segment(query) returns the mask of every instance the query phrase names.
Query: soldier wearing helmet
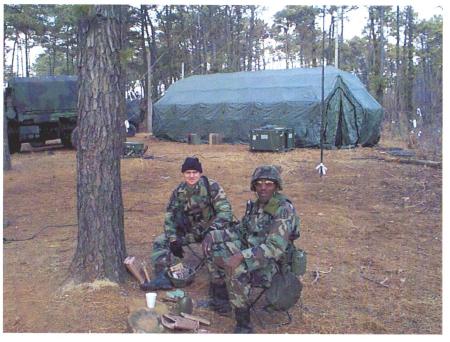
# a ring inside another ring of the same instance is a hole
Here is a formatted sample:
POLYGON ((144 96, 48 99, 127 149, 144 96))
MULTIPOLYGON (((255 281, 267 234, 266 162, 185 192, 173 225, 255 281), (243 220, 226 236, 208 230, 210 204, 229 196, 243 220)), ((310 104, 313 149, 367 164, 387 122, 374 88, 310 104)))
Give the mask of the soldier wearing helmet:
POLYGON ((256 168, 251 178, 250 189, 256 193, 257 200, 248 202, 245 214, 240 223, 226 230, 210 232, 205 238, 202 246, 204 254, 212 258, 214 263, 225 271, 225 277, 231 304, 234 309, 236 322, 235 333, 252 333, 253 329, 250 320, 250 306, 249 297, 251 286, 270 288, 272 279, 278 272, 288 269, 288 252, 295 247, 292 242, 299 237, 300 220, 291 201, 280 192, 283 186, 279 170, 274 165, 265 165, 256 168))

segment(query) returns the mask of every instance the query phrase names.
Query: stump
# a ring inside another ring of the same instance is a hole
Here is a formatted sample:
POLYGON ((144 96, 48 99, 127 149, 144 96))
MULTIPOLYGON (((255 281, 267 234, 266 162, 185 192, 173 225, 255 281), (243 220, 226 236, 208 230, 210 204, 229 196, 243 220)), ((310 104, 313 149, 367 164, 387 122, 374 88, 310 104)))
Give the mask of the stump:
POLYGON ((210 133, 209 136, 209 143, 210 145, 214 145, 221 144, 223 140, 222 134, 218 133, 210 133))

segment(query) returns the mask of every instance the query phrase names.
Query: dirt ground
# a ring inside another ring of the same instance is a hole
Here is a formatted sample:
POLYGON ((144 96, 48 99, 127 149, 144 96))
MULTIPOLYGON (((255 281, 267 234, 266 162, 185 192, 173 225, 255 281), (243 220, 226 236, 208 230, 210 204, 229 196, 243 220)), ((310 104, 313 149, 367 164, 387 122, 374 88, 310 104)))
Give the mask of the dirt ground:
MULTIPOLYGON (((281 327, 273 326, 282 319, 269 315, 270 324, 259 325, 254 313, 252 317, 257 333, 340 334, 442 334, 442 169, 381 160, 388 157, 385 148, 399 146, 382 140, 379 147, 344 150, 325 150, 323 159, 329 173, 321 179, 315 169, 320 160, 320 149, 298 149, 285 153, 250 153, 247 145, 194 145, 161 141, 141 133, 128 141, 144 141, 148 146, 147 159, 122 159, 122 184, 125 214, 126 253, 142 260, 149 258, 152 241, 162 230, 164 210, 172 190, 181 181, 180 166, 186 155, 198 155, 207 176, 218 181, 224 187, 237 218, 242 217, 247 199, 254 197, 249 187, 250 176, 256 166, 269 163, 281 166, 285 187, 284 193, 292 199, 302 220, 302 235, 296 244, 308 252, 307 272, 303 277, 302 301, 290 310, 294 322, 281 327)), ((118 285, 106 282, 98 282, 70 288, 62 288, 76 245, 76 151, 53 147, 12 155, 13 170, 4 173, 3 204, 4 223, 3 264, 3 332, 78 332, 117 333, 128 332, 127 317, 132 310, 145 306, 144 294, 131 277, 126 283, 118 285)), ((217 315, 205 308, 196 306, 194 314, 210 319, 212 323, 207 329, 212 333, 230 333, 234 325, 233 319, 217 315)), ((199 305, 208 298, 206 272, 203 268, 192 285, 184 289, 199 305)))

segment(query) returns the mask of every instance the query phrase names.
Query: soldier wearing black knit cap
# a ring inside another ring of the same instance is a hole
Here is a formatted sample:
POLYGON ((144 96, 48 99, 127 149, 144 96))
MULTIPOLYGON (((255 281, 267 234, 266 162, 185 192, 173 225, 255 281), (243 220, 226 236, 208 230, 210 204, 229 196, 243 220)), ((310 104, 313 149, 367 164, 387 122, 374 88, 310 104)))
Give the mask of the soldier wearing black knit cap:
MULTIPOLYGON (((199 159, 195 157, 187 157, 181 167, 181 171, 184 179, 173 192, 166 209, 164 224, 164 232, 154 240, 151 256, 151 262, 153 266, 153 280, 142 290, 149 290, 168 289, 172 287, 170 280, 167 276, 167 268, 180 262, 184 255, 184 246, 194 243, 201 243, 205 235, 212 230, 223 230, 232 222, 233 218, 231 206, 222 187, 215 181, 202 176, 203 170, 199 159)), ((208 258, 206 264, 208 268, 210 279, 210 292, 212 297, 211 306, 215 311, 231 311, 228 299, 223 271, 218 269, 208 258)))

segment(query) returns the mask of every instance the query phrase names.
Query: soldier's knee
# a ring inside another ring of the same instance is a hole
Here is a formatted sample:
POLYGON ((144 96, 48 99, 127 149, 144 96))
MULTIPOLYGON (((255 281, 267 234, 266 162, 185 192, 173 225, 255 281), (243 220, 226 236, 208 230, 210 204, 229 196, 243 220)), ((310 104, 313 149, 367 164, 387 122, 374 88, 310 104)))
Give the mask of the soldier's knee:
POLYGON ((156 237, 153 243, 153 249, 164 249, 168 248, 168 241, 165 235, 166 234, 160 234, 160 235, 156 237))

